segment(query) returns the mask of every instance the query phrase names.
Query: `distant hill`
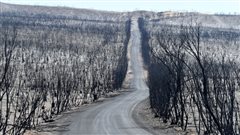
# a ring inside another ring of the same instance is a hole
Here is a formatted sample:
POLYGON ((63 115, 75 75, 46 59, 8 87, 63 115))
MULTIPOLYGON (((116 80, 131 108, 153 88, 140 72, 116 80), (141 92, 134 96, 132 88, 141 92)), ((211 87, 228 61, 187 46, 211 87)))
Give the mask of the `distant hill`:
POLYGON ((222 15, 212 14, 205 14, 194 12, 174 12, 169 11, 165 12, 161 12, 155 14, 157 14, 157 17, 155 16, 151 18, 148 19, 153 22, 157 22, 165 24, 171 24, 175 25, 184 24, 188 24, 191 22, 195 23, 196 22, 200 23, 204 26, 208 27, 221 28, 227 28, 240 29, 240 15, 228 15, 220 14, 222 15))
POLYGON ((72 17, 80 19, 84 19, 93 20, 97 18, 99 20, 115 20, 115 19, 119 20, 126 19, 127 15, 119 12, 102 11, 98 10, 86 9, 81 9, 65 7, 58 7, 42 6, 38 6, 20 5, 11 4, 1 3, 0 1, 0 8, 1 13, 11 13, 15 12, 17 14, 23 14, 29 16, 35 16, 41 14, 43 14, 53 16, 57 16, 72 17))
POLYGON ((204 26, 209 27, 219 28, 219 27, 223 28, 227 28, 240 29, 240 15, 219 15, 205 14, 194 12, 178 12, 168 11, 160 12, 146 11, 120 12, 103 11, 99 10, 85 9, 81 9, 65 7, 38 6, 20 5, 1 3, 0 1, 0 7, 2 15, 9 13, 17 15, 25 16, 29 17, 34 16, 52 16, 65 17, 79 19, 93 20, 112 21, 123 21, 127 19, 132 16, 136 16, 145 18, 151 22, 166 24, 170 24, 177 25, 182 24, 187 24, 191 22, 191 20, 196 21, 204 26))

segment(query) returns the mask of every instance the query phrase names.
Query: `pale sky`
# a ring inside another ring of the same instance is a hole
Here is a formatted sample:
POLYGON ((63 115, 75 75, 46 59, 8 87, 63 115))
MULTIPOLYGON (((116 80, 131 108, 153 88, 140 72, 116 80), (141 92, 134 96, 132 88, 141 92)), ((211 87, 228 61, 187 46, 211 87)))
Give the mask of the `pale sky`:
POLYGON ((240 0, 0 0, 0 2, 11 3, 29 5, 37 5, 58 6, 62 6, 80 8, 96 9, 100 10, 115 11, 128 11, 139 10, 160 11, 166 11, 170 10, 175 11, 193 11, 207 13, 227 13, 225 14, 231 13, 231 14, 235 13, 240 14, 240 0))

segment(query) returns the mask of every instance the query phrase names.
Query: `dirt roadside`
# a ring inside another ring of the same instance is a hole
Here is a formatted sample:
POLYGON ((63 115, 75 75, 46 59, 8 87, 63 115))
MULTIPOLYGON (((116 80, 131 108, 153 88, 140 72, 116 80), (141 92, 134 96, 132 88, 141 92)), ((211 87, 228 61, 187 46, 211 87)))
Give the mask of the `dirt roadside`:
POLYGON ((155 116, 152 112, 149 104, 149 100, 148 98, 144 100, 135 107, 134 110, 133 114, 132 114, 135 122, 143 128, 154 135, 195 135, 195 134, 189 131, 182 131, 181 128, 169 125, 169 124, 162 123, 160 119, 155 117, 155 116))

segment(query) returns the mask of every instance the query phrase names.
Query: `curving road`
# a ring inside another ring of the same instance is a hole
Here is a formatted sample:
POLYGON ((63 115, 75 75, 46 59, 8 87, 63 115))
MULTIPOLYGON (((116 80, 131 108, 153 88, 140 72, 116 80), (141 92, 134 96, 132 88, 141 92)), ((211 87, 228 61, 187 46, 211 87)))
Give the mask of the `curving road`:
POLYGON ((112 99, 104 102, 98 105, 90 107, 84 111, 73 114, 70 119, 70 125, 68 125, 67 130, 63 131, 59 134, 68 135, 91 134, 104 134, 108 135, 119 134, 124 135, 128 134, 135 135, 143 134, 146 135, 150 133, 145 130, 134 122, 133 117, 132 118, 134 107, 140 102, 148 97, 148 89, 144 80, 145 77, 144 72, 143 65, 140 48, 141 42, 141 35, 138 26, 137 18, 133 18, 131 26, 131 35, 128 47, 128 56, 129 60, 128 65, 129 63, 127 78, 130 83, 131 91, 123 93, 123 94, 112 99))

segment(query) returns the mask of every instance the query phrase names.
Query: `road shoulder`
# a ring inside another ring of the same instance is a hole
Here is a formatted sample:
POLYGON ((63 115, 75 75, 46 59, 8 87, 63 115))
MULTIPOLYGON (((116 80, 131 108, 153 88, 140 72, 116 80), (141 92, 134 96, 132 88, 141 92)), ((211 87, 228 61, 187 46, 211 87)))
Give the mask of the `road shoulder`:
POLYGON ((159 118, 155 118, 154 115, 151 111, 151 109, 149 103, 149 99, 147 98, 141 102, 134 108, 132 116, 135 122, 141 127, 154 135, 181 135, 186 134, 178 128, 176 127, 170 126, 162 122, 161 122, 159 118))

